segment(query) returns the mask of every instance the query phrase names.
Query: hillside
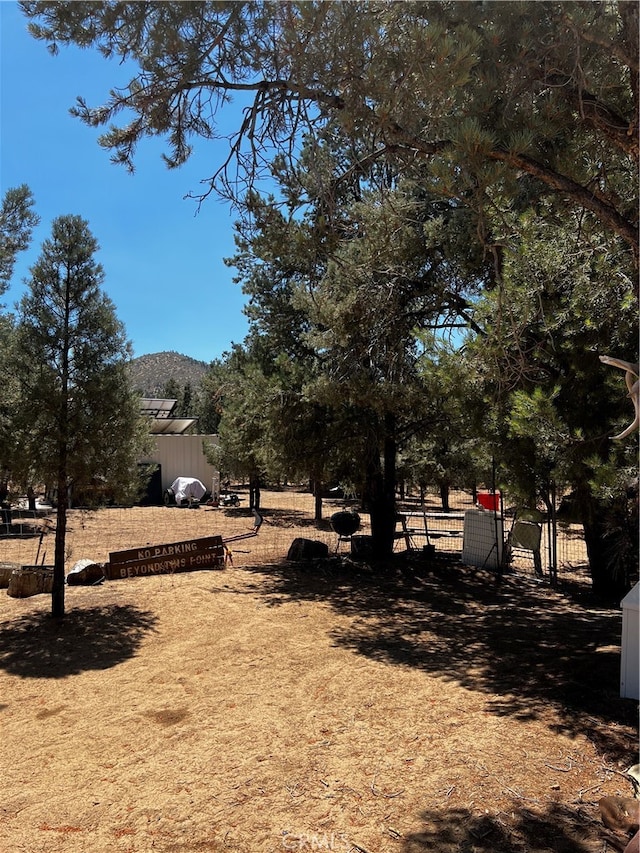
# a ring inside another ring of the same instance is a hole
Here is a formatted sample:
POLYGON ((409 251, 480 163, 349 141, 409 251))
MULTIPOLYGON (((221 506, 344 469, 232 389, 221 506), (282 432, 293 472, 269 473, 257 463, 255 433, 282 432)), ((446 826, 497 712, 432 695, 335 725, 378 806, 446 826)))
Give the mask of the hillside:
POLYGON ((161 395, 162 390, 168 381, 173 380, 181 386, 190 383, 195 389, 207 371, 208 367, 207 363, 173 351, 166 351, 158 353, 144 355, 133 359, 130 365, 131 374, 135 388, 142 392, 144 396, 151 397, 161 395))

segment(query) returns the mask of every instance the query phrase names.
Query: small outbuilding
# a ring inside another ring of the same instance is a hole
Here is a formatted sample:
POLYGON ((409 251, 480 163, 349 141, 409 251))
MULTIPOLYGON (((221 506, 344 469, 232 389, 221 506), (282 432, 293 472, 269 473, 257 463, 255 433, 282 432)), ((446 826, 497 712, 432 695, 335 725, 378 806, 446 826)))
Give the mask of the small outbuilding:
POLYGON ((219 445, 219 437, 214 434, 186 434, 188 430, 197 423, 197 418, 174 418, 173 414, 177 400, 142 398, 141 405, 143 413, 149 417, 150 432, 153 437, 154 447, 150 454, 139 461, 145 465, 153 464, 158 466, 160 491, 161 496, 178 477, 190 477, 201 481, 213 495, 219 495, 219 471, 208 461, 206 453, 207 448, 219 445))

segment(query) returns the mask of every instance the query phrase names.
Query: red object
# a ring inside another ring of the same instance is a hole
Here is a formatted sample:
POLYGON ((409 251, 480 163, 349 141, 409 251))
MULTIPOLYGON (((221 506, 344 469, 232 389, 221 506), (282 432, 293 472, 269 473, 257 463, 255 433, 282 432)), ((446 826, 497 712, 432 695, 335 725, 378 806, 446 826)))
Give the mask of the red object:
POLYGON ((478 492, 477 497, 477 501, 485 510, 498 511, 500 507, 500 491, 494 493, 486 492, 478 492))

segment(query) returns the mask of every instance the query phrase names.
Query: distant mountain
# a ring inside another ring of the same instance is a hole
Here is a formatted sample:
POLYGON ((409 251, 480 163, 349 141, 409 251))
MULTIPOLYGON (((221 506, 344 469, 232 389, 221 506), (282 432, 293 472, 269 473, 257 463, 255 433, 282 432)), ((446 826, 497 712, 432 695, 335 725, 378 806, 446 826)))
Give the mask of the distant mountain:
POLYGON ((173 379, 180 387, 190 383, 194 390, 208 370, 208 363, 172 351, 144 355, 131 360, 130 369, 134 387, 146 397, 152 397, 161 396, 166 383, 173 379))

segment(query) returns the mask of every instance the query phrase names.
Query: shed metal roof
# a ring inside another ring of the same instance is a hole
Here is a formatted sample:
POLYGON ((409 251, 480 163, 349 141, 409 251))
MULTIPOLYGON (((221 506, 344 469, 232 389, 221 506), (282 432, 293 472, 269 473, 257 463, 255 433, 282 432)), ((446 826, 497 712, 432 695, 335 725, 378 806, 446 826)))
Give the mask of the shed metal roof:
POLYGON ((169 434, 180 435, 185 433, 187 429, 197 422, 197 418, 168 418, 162 417, 160 418, 151 419, 150 424, 150 433, 155 435, 162 434, 169 434))

